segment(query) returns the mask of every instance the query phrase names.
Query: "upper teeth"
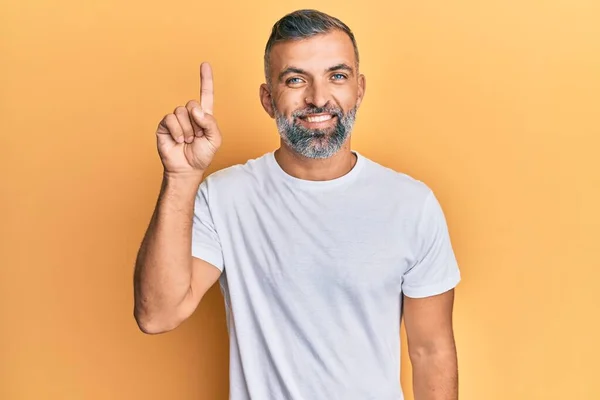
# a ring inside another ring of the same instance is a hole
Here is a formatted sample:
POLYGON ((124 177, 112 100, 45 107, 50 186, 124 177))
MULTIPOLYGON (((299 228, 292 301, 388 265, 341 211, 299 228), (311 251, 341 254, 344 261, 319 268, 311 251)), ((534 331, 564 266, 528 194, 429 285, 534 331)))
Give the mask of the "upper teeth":
POLYGON ((318 116, 308 117, 306 118, 308 122, 322 122, 328 120, 332 118, 332 115, 320 115, 322 116, 318 116))

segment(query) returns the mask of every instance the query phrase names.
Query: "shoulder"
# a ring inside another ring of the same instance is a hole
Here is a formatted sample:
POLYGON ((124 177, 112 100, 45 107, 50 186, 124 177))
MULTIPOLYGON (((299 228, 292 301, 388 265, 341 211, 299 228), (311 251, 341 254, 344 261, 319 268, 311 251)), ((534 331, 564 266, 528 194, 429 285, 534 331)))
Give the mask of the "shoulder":
POLYGON ((249 159, 243 163, 234 164, 216 171, 205 177, 200 186, 200 190, 206 193, 207 197, 211 197, 211 204, 217 202, 223 204, 227 199, 231 200, 242 195, 248 195, 250 190, 260 190, 260 187, 264 185, 264 181, 268 167, 266 158, 269 153, 267 153, 255 158, 249 159))
POLYGON ((373 160, 363 156, 364 166, 363 185, 372 192, 380 196, 401 202, 405 204, 409 204, 418 208, 423 206, 432 193, 432 189, 424 182, 406 173, 400 172, 373 160))
POLYGON ((266 158, 268 153, 258 157, 250 159, 243 163, 236 164, 223 168, 212 173, 204 179, 210 186, 227 187, 237 183, 242 183, 246 181, 252 181, 260 178, 266 167, 266 158))
POLYGON ((373 191, 377 193, 379 197, 390 199, 392 206, 404 210, 401 214, 405 216, 411 221, 412 225, 426 240, 444 234, 447 230, 447 224, 445 215, 442 205, 433 189, 424 182, 412 176, 392 169, 370 160, 367 161, 369 174, 365 174, 366 179, 370 182, 373 191))

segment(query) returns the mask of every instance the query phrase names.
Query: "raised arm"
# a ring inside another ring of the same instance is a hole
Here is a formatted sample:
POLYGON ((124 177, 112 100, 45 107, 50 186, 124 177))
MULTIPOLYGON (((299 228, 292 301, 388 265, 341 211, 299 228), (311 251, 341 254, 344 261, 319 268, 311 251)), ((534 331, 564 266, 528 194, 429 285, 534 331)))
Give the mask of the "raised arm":
POLYGON ((200 102, 193 100, 164 117, 159 124, 156 133, 158 151, 164 170, 161 189, 155 209, 137 256, 134 277, 134 315, 138 325, 144 333, 154 334, 172 330, 191 315, 206 292, 219 278, 221 271, 213 265, 191 255, 192 228, 195 200, 204 175, 221 143, 221 135, 213 115, 213 82, 211 67, 205 63, 201 67, 201 81, 200 102))

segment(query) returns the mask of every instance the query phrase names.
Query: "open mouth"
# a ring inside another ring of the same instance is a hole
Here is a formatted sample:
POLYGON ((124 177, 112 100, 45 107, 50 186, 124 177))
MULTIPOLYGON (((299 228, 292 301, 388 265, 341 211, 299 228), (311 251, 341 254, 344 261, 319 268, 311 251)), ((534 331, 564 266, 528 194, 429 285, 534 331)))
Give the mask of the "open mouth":
POLYGON ((306 126, 310 128, 314 128, 323 127, 330 125, 337 117, 336 115, 328 113, 322 114, 311 114, 299 117, 301 124, 306 126))
POLYGON ((315 123, 324 122, 330 120, 335 116, 331 114, 321 114, 319 115, 310 115, 302 117, 300 118, 306 121, 311 123, 315 123))

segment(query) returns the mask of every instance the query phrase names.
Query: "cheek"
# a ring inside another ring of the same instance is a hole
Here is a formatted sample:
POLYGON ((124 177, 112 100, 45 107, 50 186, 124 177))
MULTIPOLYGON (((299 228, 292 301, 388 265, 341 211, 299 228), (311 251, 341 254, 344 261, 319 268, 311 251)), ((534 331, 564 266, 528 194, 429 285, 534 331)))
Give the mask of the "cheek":
POLYGON ((346 112, 355 107, 357 103, 358 98, 358 94, 356 85, 341 87, 335 91, 334 96, 335 102, 346 112))
POLYGON ((298 110, 304 108, 304 103, 300 92, 284 92, 279 93, 276 99, 276 106, 280 113, 287 116, 291 116, 293 112, 298 110))

